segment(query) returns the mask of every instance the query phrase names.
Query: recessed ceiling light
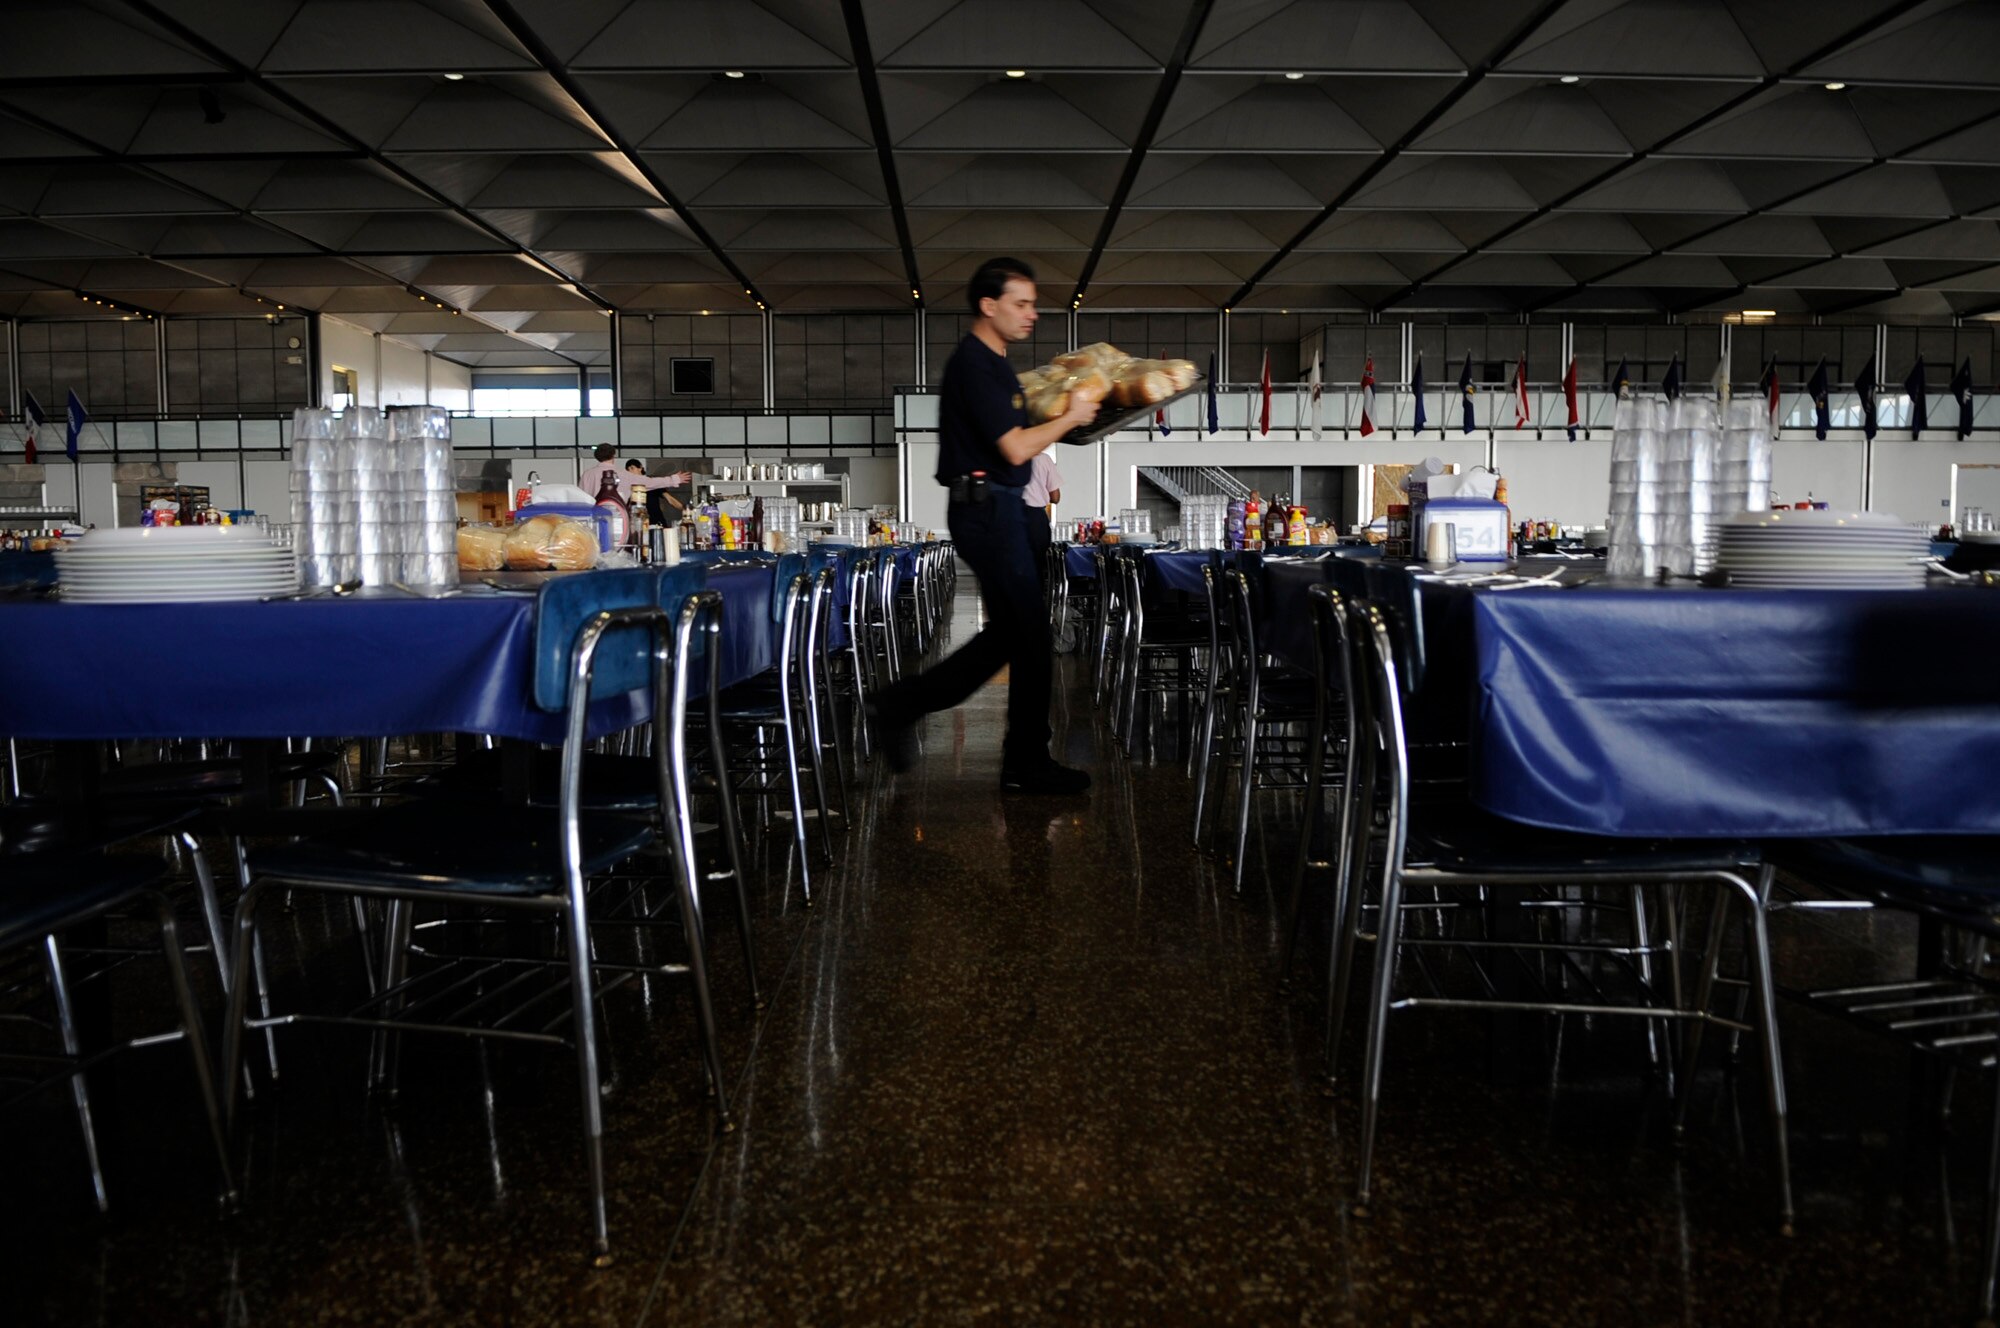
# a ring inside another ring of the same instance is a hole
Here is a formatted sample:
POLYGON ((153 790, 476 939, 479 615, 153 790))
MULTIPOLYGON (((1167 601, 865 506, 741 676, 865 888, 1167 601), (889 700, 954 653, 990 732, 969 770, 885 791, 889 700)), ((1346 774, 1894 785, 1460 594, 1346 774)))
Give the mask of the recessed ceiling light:
POLYGON ((1286 79, 1294 81, 1301 80, 1306 76, 1303 72, 1287 72, 1285 75, 1286 79))
POLYGON ((442 75, 448 81, 462 81, 465 77, 464 73, 450 72, 442 75))
POLYGON ((1824 84, 1826 90, 1831 91, 1839 91, 1844 89, 1847 85, 1843 82, 1835 81, 1824 84))
POLYGON ((1747 309, 1742 311, 1742 316, 1746 318, 1766 318, 1775 317, 1776 310, 1757 310, 1747 309))
POLYGON ((707 316, 711 312, 707 309, 703 309, 699 311, 702 316, 707 316))
POLYGON ((1560 77, 1560 82, 1564 84, 1577 84, 1580 80, 1580 76, 1574 75, 1565 75, 1560 77))
POLYGON ((724 73, 726 78, 733 79, 741 79, 745 77, 744 71, 738 70, 725 70, 724 73))
POLYGON ((1010 69, 1004 71, 1006 77, 1013 79, 1021 79, 1026 77, 1026 71, 1021 69, 1010 69))

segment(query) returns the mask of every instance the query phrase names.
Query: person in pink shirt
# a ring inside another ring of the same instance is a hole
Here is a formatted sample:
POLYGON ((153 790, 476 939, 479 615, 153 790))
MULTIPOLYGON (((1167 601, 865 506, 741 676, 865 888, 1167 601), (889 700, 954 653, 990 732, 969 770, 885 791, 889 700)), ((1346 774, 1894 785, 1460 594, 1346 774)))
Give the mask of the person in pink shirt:
POLYGON ((1060 501, 1062 477, 1058 467, 1046 450, 1032 458, 1029 477, 1023 490, 1022 499, 1026 508, 1025 521, 1027 541, 1046 590, 1047 576, 1047 553, 1052 541, 1052 528, 1049 510, 1053 504, 1060 501))
POLYGON ((594 500, 599 492, 607 472, 615 480, 620 497, 629 502, 632 481, 637 477, 628 474, 620 463, 616 461, 616 448, 609 444, 600 444, 594 450, 593 455, 596 463, 583 469, 578 482, 581 489, 594 500))

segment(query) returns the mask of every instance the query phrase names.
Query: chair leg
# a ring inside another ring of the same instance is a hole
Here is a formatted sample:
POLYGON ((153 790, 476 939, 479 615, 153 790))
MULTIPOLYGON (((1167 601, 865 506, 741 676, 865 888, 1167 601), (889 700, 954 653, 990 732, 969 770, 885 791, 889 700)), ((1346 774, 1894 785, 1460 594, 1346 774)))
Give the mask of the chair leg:
POLYGON ((829 804, 827 799, 817 686, 808 664, 803 681, 805 718, 804 735, 808 749, 818 817, 823 862, 830 866, 834 860, 831 839, 829 804))
MULTIPOLYGON (((1628 902, 1631 915, 1630 938, 1637 952, 1637 970, 1647 1008, 1658 1008, 1650 930, 1644 886, 1634 885, 1628 888, 1628 902)), ((1663 1022, 1652 1018, 1642 1019, 1649 1064, 1663 1074, 1667 1093, 1671 1099, 1674 1090, 1672 1056, 1663 1022)))
POLYGON ((787 762, 786 786, 789 794, 792 811, 794 845, 799 857, 801 887, 805 905, 810 908, 812 901, 810 878, 810 856, 804 819, 804 807, 798 774, 799 766, 798 742, 794 730, 789 693, 781 697, 783 713, 782 729, 787 762))
POLYGON ((226 1134, 217 1097, 217 1087, 201 1015, 192 990, 171 901, 158 894, 155 898, 163 956, 178 1008, 183 1041, 188 1048, 191 1065, 216 1154, 223 1184, 223 1202, 226 1208, 234 1208, 238 1193, 226 1134))
POLYGON ((735 1124, 730 1108, 710 985, 708 980, 702 924, 689 877, 684 876, 680 892, 683 926, 689 942, 688 974, 695 994, 698 1022, 703 1042, 708 1076, 715 1096, 720 1132, 733 1132, 735 1124))
MULTIPOLYGON (((592 1265, 607 1268, 613 1261, 609 1242, 603 1140, 602 1104, 596 1032, 596 1012, 588 918, 574 906, 565 911, 566 940, 572 988, 572 1016, 577 1058, 592 1225, 592 1265)), ((689 926, 688 939, 692 955, 700 956, 701 939, 698 927, 689 926)), ((683 888, 683 917, 689 918, 683 888)))
MULTIPOLYGON (((58 939, 53 933, 43 937, 48 984, 56 1010, 58 1030, 64 1054, 73 1060, 81 1058, 81 1045, 75 1022, 75 1014, 58 939)), ((84 1071, 80 1067, 70 1075, 71 1092, 91 1176, 96 1204, 100 1212, 108 1212, 108 1198, 84 1071)))
POLYGON ((1794 1207, 1789 1164, 1788 1109, 1776 1008, 1776 995, 1769 944, 1766 904, 1774 869, 1765 866, 1754 899, 1748 901, 1745 942, 1749 949, 1755 1011, 1763 1053, 1767 1099, 1774 1129, 1774 1154, 1779 1190, 1781 1235, 1793 1234, 1794 1207))
MULTIPOLYGON (((755 1007, 761 1008, 763 1003, 758 984, 758 973, 747 881, 743 860, 741 830, 726 763, 726 749, 717 693, 712 687, 709 693, 708 753, 716 776, 719 819, 733 885, 750 994, 755 1007)), ((675 774, 679 782, 677 812, 682 819, 684 847, 688 870, 699 879, 692 839, 692 806, 689 794, 690 776, 683 750, 676 752, 675 774)), ((684 742, 684 732, 678 740, 684 742)))
POLYGON ((1372 1191, 1372 1168, 1386 1040, 1402 916, 1401 906, 1402 878, 1393 861, 1385 866, 1376 956, 1371 985, 1371 996, 1364 1057, 1357 1190, 1357 1209, 1365 1209, 1372 1191))
POLYGON ((1325 723, 1323 709, 1315 714, 1308 740, 1308 772, 1303 815, 1291 873, 1291 881, 1281 953, 1280 977, 1283 981, 1290 976, 1301 919, 1306 871, 1315 830, 1323 826, 1324 778, 1323 774, 1325 723))
POLYGON ((1729 898, 1726 889, 1716 889, 1700 967, 1690 1008, 1694 1015, 1684 1042, 1681 1077, 1681 1093, 1675 1116, 1674 1131, 1677 1136, 1684 1133, 1688 1111, 1695 1085, 1701 1047, 1712 1002, 1714 985, 1720 960, 1721 939, 1726 921, 1729 898))
POLYGON ((1335 890, 1329 946, 1326 1019, 1325 1074, 1329 1087, 1337 1080, 1339 1043, 1342 1037, 1355 951, 1365 907, 1365 884, 1373 809, 1371 774, 1350 755, 1350 765, 1345 778, 1355 782, 1355 794, 1344 800, 1340 830, 1341 842, 1335 869, 1335 890))
POLYGON ((1995 1097, 1986 1182, 1985 1223, 1980 1302, 1981 1324, 1989 1324, 1995 1319, 1996 1297, 2000 1297, 2000 1070, 1995 1071, 1995 1097))
POLYGON ((232 982, 229 992, 224 1030, 222 1075, 219 1080, 221 1084, 225 1134, 233 1131, 237 1101, 236 1086, 244 1079, 244 1037, 248 1012, 249 978, 256 927, 255 912, 263 896, 264 887, 254 880, 238 898, 230 963, 232 982))
POLYGON ((1213 679, 1214 661, 1210 660, 1210 681, 1203 709, 1199 747, 1196 757, 1192 842, 1199 849, 1203 840, 1203 824, 1215 744, 1216 716, 1220 701, 1213 679))
POLYGON ((1243 723, 1242 759, 1239 784, 1233 872, 1233 887, 1236 894, 1242 894, 1252 798, 1256 776, 1255 764, 1258 724, 1252 702, 1246 702, 1243 723))

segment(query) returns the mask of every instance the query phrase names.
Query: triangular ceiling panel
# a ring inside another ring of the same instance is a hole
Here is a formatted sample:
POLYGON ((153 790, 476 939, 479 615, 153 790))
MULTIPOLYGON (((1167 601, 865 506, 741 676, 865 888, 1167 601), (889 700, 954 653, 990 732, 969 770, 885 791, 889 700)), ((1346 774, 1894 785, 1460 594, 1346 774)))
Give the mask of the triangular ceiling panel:
POLYGON ((1362 70, 1386 72, 1457 72, 1465 66, 1461 57, 1407 4, 1399 0, 1295 0, 1248 29, 1211 43, 1205 33, 1192 62, 1195 69, 1241 69, 1261 71, 1362 70))
POLYGON ((1571 30, 1543 41, 1532 40, 1503 64, 1502 69, 1558 74, 1669 75, 1756 78, 1766 73, 1763 65, 1722 0, 1629 0, 1619 4, 1594 6, 1605 11, 1571 30))
POLYGON ((1085 5, 1069 0, 958 0, 946 12, 899 45, 877 49, 877 60, 884 68, 993 70, 1015 67, 1035 70, 1149 68, 1158 65, 1155 57, 1085 5))
POLYGON ((1876 146, 1845 95, 1816 87, 1802 88, 1794 86, 1754 102, 1676 141, 1665 150, 1673 155, 1848 160, 1869 160, 1877 155, 1876 146))
POLYGON ((1355 196, 1350 205, 1357 208, 1398 208, 1421 209, 1460 207, 1487 207, 1511 209, 1532 209, 1537 202, 1499 162, 1475 158, 1410 157, 1398 160, 1355 196))
POLYGON ((1831 256, 1835 248, 1812 219, 1802 216, 1770 214, 1750 217, 1725 226, 1711 234, 1692 239, 1679 247, 1682 252, 1723 255, 1831 256))
POLYGON ((1012 87, 1005 82, 979 84, 965 97, 896 141, 899 150, 932 150, 974 152, 1017 149, 1024 141, 1046 151, 1084 150, 1121 151, 1126 145, 1116 136, 1050 89, 1025 82, 1012 87))
POLYGON ((1499 251, 1575 253, 1580 252, 1615 254, 1649 253, 1652 247, 1631 224, 1615 214, 1601 213, 1556 213, 1528 225, 1494 242, 1492 247, 1499 251))
POLYGON ((1734 182, 1718 167, 1709 163, 1656 160, 1643 162, 1575 199, 1569 206, 1579 210, 1634 212, 1743 212, 1749 206, 1734 182))
POLYGON ((1579 87, 1523 85, 1517 81, 1491 80, 1474 90, 1412 145, 1417 150, 1486 153, 1530 153, 1628 155, 1634 148, 1604 110, 1579 87))
POLYGON ((1855 175, 1781 205, 1779 211, 1809 214, 1852 214, 1878 216, 1904 216, 1947 215, 1953 210, 1945 190, 1932 169, 1916 166, 1882 166, 1855 175))
POLYGON ((1129 205, 1135 208, 1185 208, 1211 206, 1218 199, 1227 199, 1234 208, 1310 208, 1324 201, 1269 159, 1240 155, 1220 155, 1202 158, 1163 157, 1148 160, 1141 169, 1129 205))
POLYGON ((533 67, 535 61, 502 33, 489 17, 471 24, 456 22, 438 8, 412 0, 343 0, 338 5, 321 1, 298 6, 295 16, 260 63, 262 68, 273 73, 305 73, 333 70, 513 70, 533 67), (393 39, 367 40, 361 34, 393 35, 393 39))
POLYGON ((570 62, 575 69, 727 69, 762 70, 839 67, 849 62, 845 49, 836 49, 830 36, 818 41, 756 0, 641 0, 627 6, 570 62))
POLYGON ((871 146, 867 139, 847 129, 775 86, 757 83, 739 88, 720 84, 697 94, 646 135, 642 146, 676 150, 698 147, 740 151, 800 151, 862 149, 871 146))
POLYGON ((968 208, 995 207, 1101 208, 1107 197, 1083 186, 1065 170, 1061 159, 1037 160, 1032 158, 994 156, 977 158, 950 171, 949 175, 905 200, 910 206, 968 208))
POLYGON ((1255 86, 1160 140, 1155 147, 1162 151, 1352 152, 1375 152, 1381 145, 1319 87, 1300 83, 1264 83, 1255 86))

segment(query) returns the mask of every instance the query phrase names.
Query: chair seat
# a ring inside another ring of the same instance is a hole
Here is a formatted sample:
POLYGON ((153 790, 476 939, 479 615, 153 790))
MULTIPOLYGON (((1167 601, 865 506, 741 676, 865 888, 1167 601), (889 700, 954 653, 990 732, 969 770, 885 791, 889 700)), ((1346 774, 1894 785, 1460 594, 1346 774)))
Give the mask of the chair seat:
POLYGON ((1931 836, 1927 835, 1838 839, 1790 842, 1772 851, 1780 866, 1820 885, 1852 894, 1987 913, 2000 911, 2000 836, 1931 836))
MULTIPOLYGON (((206 760, 118 766, 99 773, 94 790, 99 797, 130 799, 193 799, 235 797, 245 792, 245 762, 237 758, 218 758, 206 760)), ((303 753, 283 753, 274 757, 270 766, 272 781, 286 784, 334 769, 344 756, 337 748, 303 753)))
POLYGON ((28 854, 8 858, 0 869, 0 947, 9 947, 56 932, 116 907, 165 879, 164 865, 154 859, 65 854, 28 854))
POLYGON ((1624 839, 1550 830, 1507 820, 1482 811, 1463 800, 1441 800, 1421 806, 1422 818, 1412 825, 1406 853, 1407 867, 1471 875, 1560 876, 1594 872, 1663 874, 1755 869, 1761 860, 1755 847, 1740 842, 1624 839))
MULTIPOLYGON (((491 894, 526 895, 558 893, 564 888, 559 867, 560 818, 553 809, 449 801, 399 805, 348 820, 335 838, 312 839, 251 853, 252 873, 291 880, 378 887, 408 886, 491 894)), ((649 844, 656 836, 649 821, 616 813, 592 812, 580 817, 582 867, 586 874, 601 872, 649 844)))
POLYGON ((100 850, 168 833, 193 814, 185 809, 132 807, 99 801, 88 804, 64 803, 28 803, 0 809, 0 856, 12 857, 18 854, 100 850))
MULTIPOLYGON (((659 805, 658 769, 653 757, 589 753, 584 758, 580 805, 589 810, 650 811, 659 805)), ((505 755, 500 749, 477 749, 463 754, 433 782, 445 796, 474 795, 501 788, 505 755)), ((527 799, 533 804, 553 805, 559 797, 561 753, 555 749, 536 748, 526 753, 529 773, 527 799)))

